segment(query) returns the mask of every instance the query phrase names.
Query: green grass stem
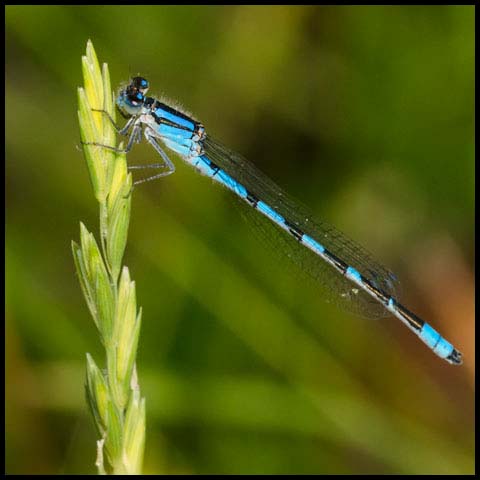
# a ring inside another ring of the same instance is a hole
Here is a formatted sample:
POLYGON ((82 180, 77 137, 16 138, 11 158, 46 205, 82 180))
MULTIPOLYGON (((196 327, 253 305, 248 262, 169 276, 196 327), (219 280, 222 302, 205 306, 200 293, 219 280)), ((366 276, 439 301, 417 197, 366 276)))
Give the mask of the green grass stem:
POLYGON ((141 474, 145 436, 145 399, 141 397, 136 371, 136 355, 141 322, 141 309, 137 309, 135 283, 131 281, 128 268, 121 264, 127 241, 131 205, 132 177, 127 170, 126 155, 93 144, 116 146, 116 132, 107 115, 92 110, 105 110, 115 120, 114 100, 107 63, 100 68, 92 43, 88 41, 85 55, 82 59, 84 87, 78 88, 78 115, 83 148, 95 197, 99 205, 100 245, 84 225, 80 222, 80 243, 72 242, 73 255, 82 290, 106 353, 106 370, 100 369, 92 357, 87 353, 86 377, 86 394, 98 433, 96 465, 100 474, 141 474))

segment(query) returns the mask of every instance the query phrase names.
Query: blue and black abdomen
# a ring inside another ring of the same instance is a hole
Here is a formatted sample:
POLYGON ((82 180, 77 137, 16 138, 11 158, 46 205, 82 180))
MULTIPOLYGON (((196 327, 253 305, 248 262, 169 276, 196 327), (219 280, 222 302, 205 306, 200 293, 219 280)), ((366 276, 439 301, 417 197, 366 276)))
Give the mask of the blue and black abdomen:
POLYGON ((300 250, 309 254, 307 268, 314 267, 314 276, 321 281, 324 276, 329 287, 336 292, 339 298, 355 308, 356 313, 373 317, 383 316, 389 311, 414 332, 440 357, 453 364, 461 364, 461 354, 435 330, 396 301, 397 280, 393 273, 375 261, 368 252, 330 225, 314 220, 308 210, 292 199, 253 165, 244 158, 207 136, 202 125, 187 115, 153 98, 146 98, 144 104, 148 112, 148 128, 171 149, 199 171, 232 191, 278 228, 285 232, 300 250))

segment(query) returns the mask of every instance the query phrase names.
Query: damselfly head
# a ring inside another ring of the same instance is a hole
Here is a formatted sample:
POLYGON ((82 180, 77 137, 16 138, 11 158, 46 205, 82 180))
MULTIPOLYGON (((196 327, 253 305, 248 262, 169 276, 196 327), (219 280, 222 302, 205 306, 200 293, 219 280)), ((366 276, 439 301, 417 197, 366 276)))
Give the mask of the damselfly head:
POLYGON ((148 81, 142 77, 134 77, 131 81, 125 88, 121 90, 117 99, 117 106, 124 115, 130 116, 139 114, 144 105, 145 99, 145 94, 149 87, 148 81))

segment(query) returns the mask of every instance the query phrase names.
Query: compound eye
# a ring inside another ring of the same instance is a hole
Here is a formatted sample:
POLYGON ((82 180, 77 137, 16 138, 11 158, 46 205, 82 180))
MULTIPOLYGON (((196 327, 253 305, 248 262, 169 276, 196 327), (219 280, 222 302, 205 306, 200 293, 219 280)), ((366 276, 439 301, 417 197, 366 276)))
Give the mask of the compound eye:
POLYGON ((149 88, 149 84, 147 80, 145 78, 141 77, 134 77, 131 82, 132 86, 141 91, 145 91, 149 88))
POLYGON ((129 102, 133 105, 137 105, 142 103, 146 99, 145 98, 142 92, 137 87, 132 84, 131 84, 126 88, 125 93, 125 95, 129 102))
POLYGON ((145 97, 144 96, 141 92, 135 92, 130 95, 129 94, 129 99, 134 105, 136 104, 143 103, 145 97))

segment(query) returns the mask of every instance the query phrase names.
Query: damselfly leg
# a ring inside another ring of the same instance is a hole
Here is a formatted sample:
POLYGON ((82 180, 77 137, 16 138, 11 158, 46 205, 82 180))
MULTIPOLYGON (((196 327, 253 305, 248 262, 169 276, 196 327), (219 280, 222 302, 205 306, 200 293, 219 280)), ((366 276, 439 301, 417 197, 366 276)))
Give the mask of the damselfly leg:
MULTIPOLYGON (((134 143, 141 143, 142 125, 137 121, 137 117, 131 117, 123 128, 118 127, 109 113, 106 110, 92 109, 92 111, 100 112, 106 116, 120 135, 126 135, 131 130, 126 148, 121 149, 96 142, 80 142, 84 145, 88 145, 95 146, 107 149, 116 153, 128 153, 132 148, 134 143)), ((134 181, 134 185, 136 185, 169 175, 175 172, 175 167, 164 151, 156 140, 155 135, 150 133, 146 127, 143 134, 147 140, 154 148, 161 157, 163 161, 162 163, 157 163, 141 165, 129 165, 128 170, 136 170, 152 168, 153 169, 167 169, 157 174, 138 180, 134 181)))

